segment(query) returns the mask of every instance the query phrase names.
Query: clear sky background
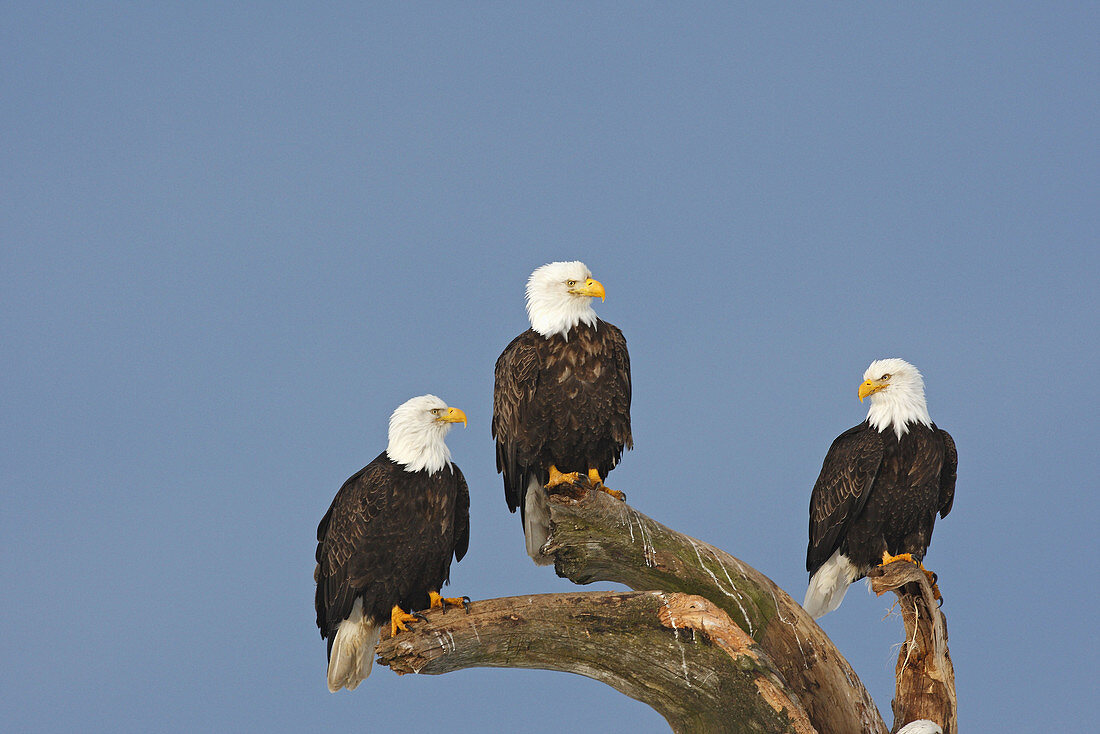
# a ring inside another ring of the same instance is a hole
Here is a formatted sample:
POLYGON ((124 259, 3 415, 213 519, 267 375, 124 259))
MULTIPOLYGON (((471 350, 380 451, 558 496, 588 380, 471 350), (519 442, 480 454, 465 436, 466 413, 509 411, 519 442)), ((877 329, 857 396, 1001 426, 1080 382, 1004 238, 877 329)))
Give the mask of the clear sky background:
MULTIPOLYGON (((472 489, 472 543, 448 590, 478 598, 576 588, 526 559, 519 518, 507 512, 489 433, 494 359, 526 325, 522 286, 533 268, 550 260, 583 259, 609 292, 597 313, 624 329, 632 353, 635 448, 609 478, 640 512, 732 552, 802 599, 808 496, 831 439, 866 416, 855 390, 872 358, 902 356, 923 370, 932 418, 954 435, 960 452, 956 502, 927 555, 945 595, 962 730, 1076 731, 1094 720, 1099 378, 1100 12, 1093 3, 412 4, 4 3, 0 40, 0 300, 2 508, 0 512, 0 717, 8 731, 409 731, 437 728, 559 732, 565 719, 582 731, 663 731, 663 719, 643 705, 587 678, 540 671, 486 670, 401 678, 380 667, 358 691, 329 694, 313 608, 314 528, 342 482, 385 448, 388 414, 407 397, 433 391, 470 416, 448 442, 472 489)), ((821 623, 861 676, 888 719, 901 621, 860 585, 821 623)))

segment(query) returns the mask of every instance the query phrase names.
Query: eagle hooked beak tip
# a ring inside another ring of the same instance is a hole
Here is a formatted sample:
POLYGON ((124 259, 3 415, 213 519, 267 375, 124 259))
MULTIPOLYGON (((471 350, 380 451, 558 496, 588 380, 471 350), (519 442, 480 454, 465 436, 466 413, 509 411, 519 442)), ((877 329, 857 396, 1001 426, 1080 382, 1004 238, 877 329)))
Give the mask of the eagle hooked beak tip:
POLYGON ((605 301, 605 295, 606 295, 604 287, 600 282, 591 278, 586 279, 584 291, 586 295, 593 297, 599 296, 602 302, 605 301))
POLYGON ((886 388, 889 382, 884 381, 878 381, 869 379, 861 383, 858 389, 858 396, 861 404, 865 398, 886 388))
POLYGON ((466 428, 467 424, 467 416, 461 409, 453 407, 448 407, 445 413, 438 419, 447 423, 457 423, 461 422, 466 428))

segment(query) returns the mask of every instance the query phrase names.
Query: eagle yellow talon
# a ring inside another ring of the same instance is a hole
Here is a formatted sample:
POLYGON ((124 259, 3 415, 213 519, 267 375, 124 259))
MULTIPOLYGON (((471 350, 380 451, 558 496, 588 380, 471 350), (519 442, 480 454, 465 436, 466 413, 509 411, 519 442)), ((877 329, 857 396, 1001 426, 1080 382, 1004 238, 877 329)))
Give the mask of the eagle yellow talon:
POLYGON ((430 604, 430 609, 442 609, 445 614, 448 605, 455 607, 463 607, 467 613, 469 613, 470 603, 470 598, 465 596, 454 598, 449 598, 441 597, 439 593, 435 591, 429 592, 430 604))
POLYGON ((918 563, 919 568, 922 570, 928 579, 934 599, 942 604, 943 598, 937 584, 937 575, 933 572, 925 568, 922 563, 918 563))
POLYGON ((609 488, 604 485, 598 487, 599 490, 604 492, 621 501, 625 501, 626 493, 622 491, 609 488))
POLYGON ((395 637, 398 631, 408 631, 407 623, 424 619, 423 615, 406 613, 401 609, 399 605, 394 605, 391 611, 391 637, 395 637))
POLYGON ((549 471, 550 476, 549 480, 545 486, 547 489, 564 484, 572 484, 578 481, 581 475, 577 472, 561 473, 556 466, 551 465, 549 471))
POLYGON ((910 553, 903 553, 895 556, 890 554, 887 550, 883 554, 881 565, 885 566, 887 564, 899 561, 908 561, 920 565, 918 561, 915 560, 910 553))
POLYGON ((591 468, 588 472, 588 479, 593 488, 604 492, 621 501, 625 501, 626 496, 625 492, 611 489, 604 484, 596 468, 591 468))
POLYGON ((889 552, 884 552, 881 566, 898 561, 908 561, 917 565, 919 568, 927 577, 935 600, 942 603, 943 599, 942 595, 937 586, 937 575, 924 567, 922 562, 915 560, 910 553, 905 553, 894 556, 889 554, 889 552))

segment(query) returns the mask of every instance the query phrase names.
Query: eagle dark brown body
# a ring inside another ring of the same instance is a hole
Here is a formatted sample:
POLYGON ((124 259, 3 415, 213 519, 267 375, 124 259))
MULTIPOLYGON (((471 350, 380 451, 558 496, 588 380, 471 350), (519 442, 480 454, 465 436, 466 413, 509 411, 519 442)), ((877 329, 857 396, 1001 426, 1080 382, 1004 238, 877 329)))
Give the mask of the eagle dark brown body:
POLYGON ((461 560, 467 551, 469 539, 469 495, 465 478, 453 463, 431 474, 424 470, 408 472, 384 452, 343 484, 317 529, 316 622, 332 653, 333 637, 339 624, 349 616, 356 598, 362 598, 364 615, 379 625, 388 621, 394 604, 406 610, 421 610, 429 607, 429 592, 438 591, 449 578, 451 559, 461 560))
POLYGON ((956 481, 957 457, 954 441, 946 431, 919 423, 909 423, 907 432, 899 439, 892 428, 879 432, 866 421, 840 435, 831 446, 811 496, 807 569, 812 575, 837 552, 848 558, 861 578, 872 567, 881 563, 884 551, 894 555, 909 553, 918 561, 922 559, 929 545, 937 513, 944 518, 951 509, 956 481))
POLYGON ((496 363, 492 433, 496 441, 497 470, 503 473, 506 499, 511 512, 524 507, 524 498, 532 475, 541 484, 548 482, 550 464, 560 471, 585 473, 595 467, 603 479, 620 460, 623 450, 632 447, 630 420, 631 387, 629 358, 625 339, 618 327, 597 319, 591 327, 583 322, 572 327, 565 337, 558 334, 545 337, 530 328, 515 338, 502 353, 496 363))

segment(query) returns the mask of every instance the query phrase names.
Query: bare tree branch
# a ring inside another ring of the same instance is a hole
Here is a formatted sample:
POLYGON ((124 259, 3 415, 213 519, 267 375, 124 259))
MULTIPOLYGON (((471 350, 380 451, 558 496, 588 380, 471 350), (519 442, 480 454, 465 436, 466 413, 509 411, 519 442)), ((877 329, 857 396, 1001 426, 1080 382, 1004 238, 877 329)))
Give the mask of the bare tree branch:
POLYGON ((939 608, 926 575, 913 563, 897 562, 875 569, 869 574, 872 590, 879 594, 893 590, 897 595, 905 630, 905 640, 902 644, 896 668, 896 691, 893 703, 894 732, 913 720, 927 719, 938 723, 946 734, 957 734, 957 704, 953 668, 947 645, 946 619, 939 608))
POLYGON ((469 615, 456 611, 428 613, 427 621, 378 645, 379 661, 400 673, 440 674, 470 667, 508 667, 549 669, 575 673, 599 680, 659 711, 675 732, 709 732, 737 730, 810 734, 815 731, 762 650, 719 609, 702 598, 659 592, 582 592, 494 599, 472 603, 469 615))
POLYGON ((817 731, 824 733, 849 734, 856 731, 886 734, 887 729, 872 699, 847 661, 812 618, 787 594, 763 574, 718 548, 674 531, 601 492, 589 492, 577 499, 556 495, 551 497, 551 536, 542 551, 553 558, 558 574, 580 584, 603 580, 622 583, 634 589, 658 589, 702 596, 723 609, 741 629, 748 633, 770 657, 790 689, 799 697, 817 731))
MULTIPOLYGON (((542 551, 561 575, 581 585, 600 580, 624 583, 636 593, 582 593, 513 597, 475 602, 469 614, 433 612, 410 631, 378 645, 379 660, 397 671, 436 674, 472 667, 540 668, 578 673, 601 681, 661 712, 676 732, 763 731, 887 734, 887 729, 872 699, 849 664, 803 608, 760 572, 717 548, 667 528, 601 491, 551 496, 550 536, 542 551)), ((908 641, 899 657, 894 731, 917 718, 940 722, 946 734, 956 734, 954 677, 946 645, 946 628, 925 576, 910 563, 894 563, 873 578, 875 591, 895 590, 899 596, 908 641)))

